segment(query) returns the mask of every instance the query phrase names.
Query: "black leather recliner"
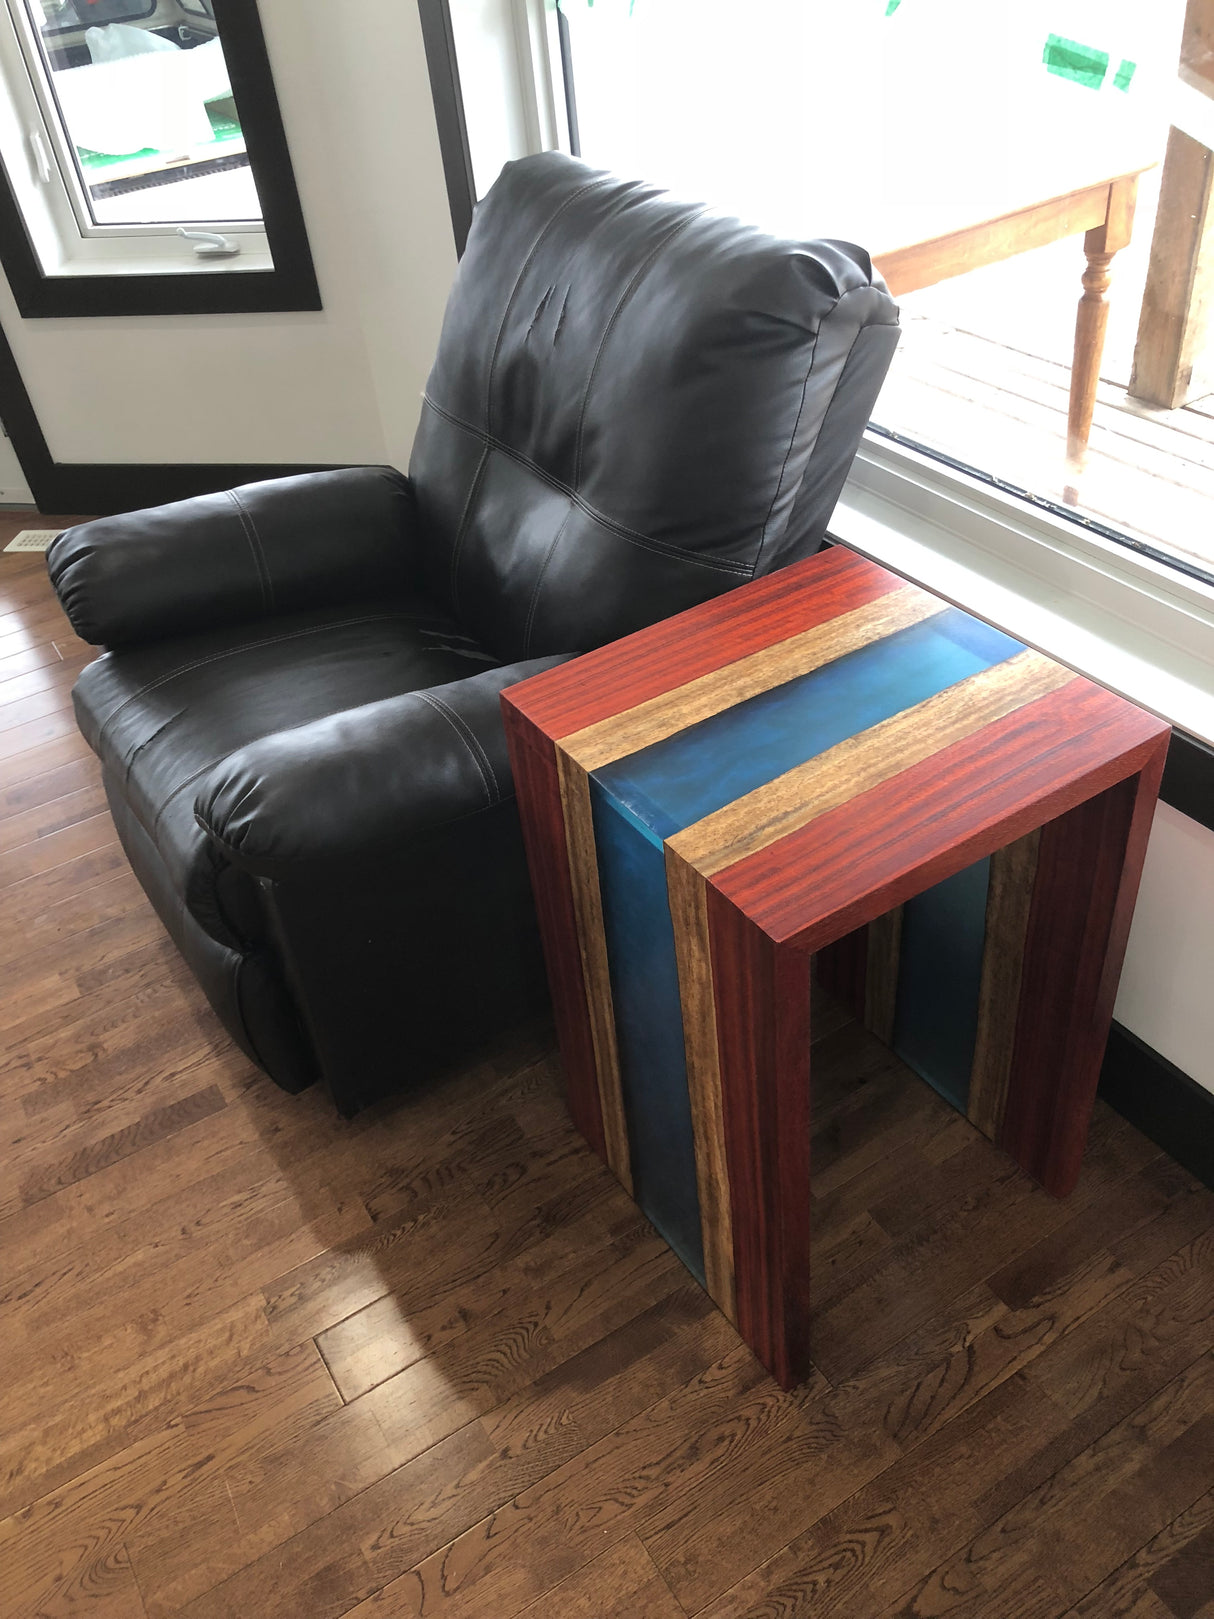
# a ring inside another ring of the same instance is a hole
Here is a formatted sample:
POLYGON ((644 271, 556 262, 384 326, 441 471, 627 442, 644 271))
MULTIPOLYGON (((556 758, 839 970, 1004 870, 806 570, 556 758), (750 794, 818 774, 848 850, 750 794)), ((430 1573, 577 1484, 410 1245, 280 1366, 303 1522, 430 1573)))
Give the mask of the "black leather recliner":
POLYGON ((897 312, 864 251, 840 242, 790 243, 551 153, 510 164, 479 208, 450 300, 407 479, 391 469, 354 468, 266 483, 75 527, 50 548, 50 576, 78 635, 109 650, 83 672, 74 694, 81 729, 101 760, 114 819, 135 871, 226 1027, 254 1060, 289 1091, 322 1077, 347 1113, 494 1032, 543 1000, 543 976, 499 710, 501 688, 816 550, 897 342, 897 312))

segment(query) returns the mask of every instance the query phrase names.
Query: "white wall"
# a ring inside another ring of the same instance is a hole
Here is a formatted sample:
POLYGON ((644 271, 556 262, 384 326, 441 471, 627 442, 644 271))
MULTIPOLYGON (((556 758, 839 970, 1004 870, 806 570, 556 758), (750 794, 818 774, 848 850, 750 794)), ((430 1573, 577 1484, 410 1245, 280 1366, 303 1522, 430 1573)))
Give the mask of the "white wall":
POLYGON ((325 307, 322 313, 25 321, 19 317, 7 285, 0 278, 0 315, 55 460, 82 462, 406 462, 456 258, 417 10, 410 0, 260 0, 260 10, 325 307))
POLYGON ((7 436, 0 431, 0 506, 28 504, 32 498, 15 452, 7 436))
POLYGON ((1210 1091, 1214 1091, 1214 833, 1161 802, 1153 826, 1115 1014, 1123 1025, 1210 1091))

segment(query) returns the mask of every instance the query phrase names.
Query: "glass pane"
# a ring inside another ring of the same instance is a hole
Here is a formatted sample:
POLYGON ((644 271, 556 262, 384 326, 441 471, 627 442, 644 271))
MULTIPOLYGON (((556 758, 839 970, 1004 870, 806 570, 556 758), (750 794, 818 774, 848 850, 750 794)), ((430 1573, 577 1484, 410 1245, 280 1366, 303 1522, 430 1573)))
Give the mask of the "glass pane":
POLYGON ((78 172, 94 224, 227 223, 260 221, 261 210, 216 25, 203 3, 183 7, 174 0, 23 0, 37 34, 48 81, 78 172))
MULTIPOLYGON (((948 0, 768 0, 760 7, 737 0, 559 0, 568 25, 582 154, 588 161, 672 187, 786 235, 846 238, 867 247, 889 278, 902 309, 903 338, 875 417, 881 427, 1214 572, 1214 531, 1207 518, 1214 487, 1214 396, 1214 348, 1200 343, 1200 295, 1193 300, 1189 358, 1199 379, 1183 408, 1163 409, 1130 392, 1168 124, 1191 121, 1195 95, 1214 128, 1214 99, 1177 78, 1185 0, 1021 0, 1015 8, 948 0), (1141 174, 1133 233, 1112 257, 1085 257, 1085 233, 1109 223, 1108 250, 1128 236, 1128 201, 1141 174), (1089 451, 1081 443, 1084 358, 1099 381, 1089 451), (1076 311, 1087 271, 1086 343, 1076 351, 1076 311), (1113 275, 1109 299, 1100 301, 1105 273, 1113 275)), ((1214 264, 1195 278, 1214 305, 1214 264)), ((1171 251, 1161 234, 1155 281, 1171 251)))

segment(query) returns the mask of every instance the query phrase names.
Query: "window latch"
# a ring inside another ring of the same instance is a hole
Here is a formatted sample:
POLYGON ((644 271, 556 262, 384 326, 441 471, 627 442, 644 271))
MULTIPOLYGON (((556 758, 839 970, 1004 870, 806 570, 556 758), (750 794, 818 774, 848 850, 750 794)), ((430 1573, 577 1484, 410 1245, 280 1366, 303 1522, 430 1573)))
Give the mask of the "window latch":
POLYGON ((46 145, 39 131, 31 129, 28 133, 28 141, 38 179, 42 185, 50 184, 53 171, 46 145))
POLYGON ((184 227, 178 227, 177 236, 195 243, 194 251, 199 257, 210 258, 225 258, 237 256, 241 251, 240 244, 219 233, 191 230, 184 227))

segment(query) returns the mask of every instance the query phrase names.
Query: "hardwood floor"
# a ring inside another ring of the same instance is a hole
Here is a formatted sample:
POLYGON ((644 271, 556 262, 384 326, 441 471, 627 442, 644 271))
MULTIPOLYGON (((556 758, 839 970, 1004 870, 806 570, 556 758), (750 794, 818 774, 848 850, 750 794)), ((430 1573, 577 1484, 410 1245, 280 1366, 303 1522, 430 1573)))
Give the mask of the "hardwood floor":
MULTIPOLYGON (((547 1030, 525 1030, 483 1063, 344 1123, 320 1094, 287 1097, 249 1066, 220 1030, 126 869, 99 795, 97 770, 70 722, 70 683, 86 656, 53 604, 40 557, 0 557, 0 1185, 0 1611, 6 1619, 455 1619, 895 1619, 1214 1619, 1214 1196, 1102 1106, 1077 1192, 1054 1202, 878 1045, 827 1007, 815 1022, 814 1376, 795 1394, 782 1394, 569 1126, 547 1030)), ((0 545, 25 522, 0 518, 0 545)))

